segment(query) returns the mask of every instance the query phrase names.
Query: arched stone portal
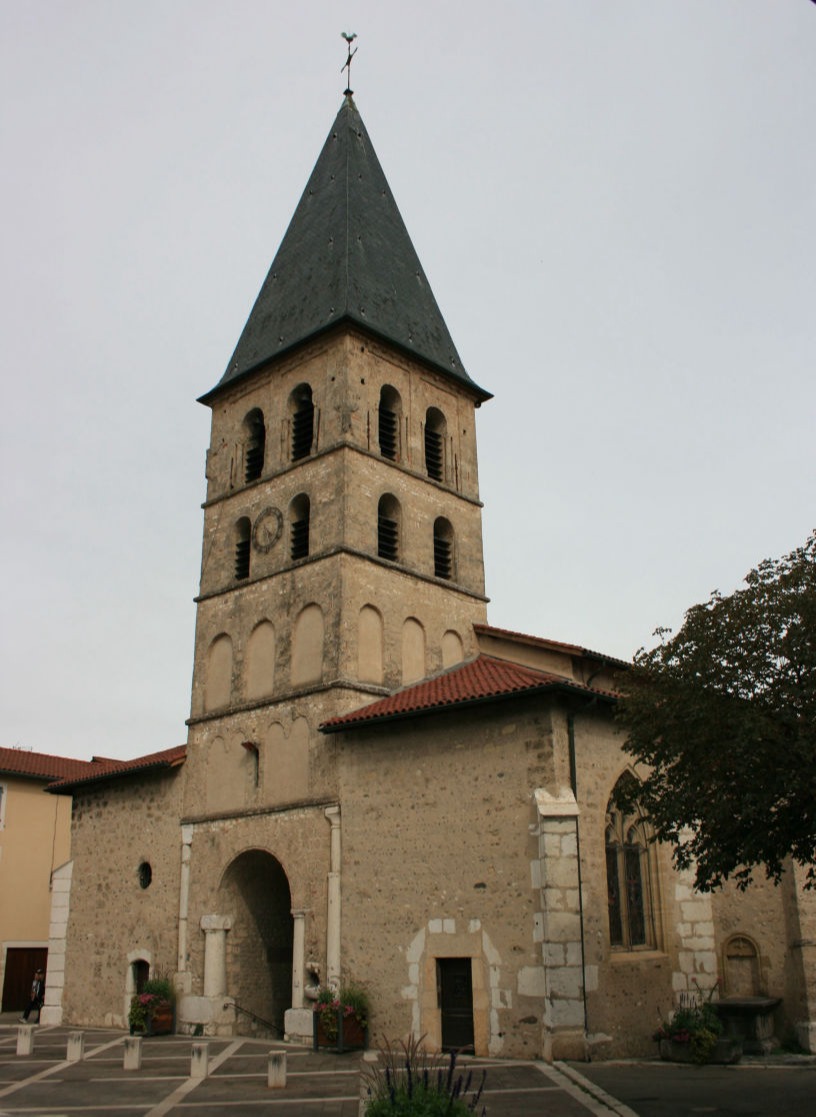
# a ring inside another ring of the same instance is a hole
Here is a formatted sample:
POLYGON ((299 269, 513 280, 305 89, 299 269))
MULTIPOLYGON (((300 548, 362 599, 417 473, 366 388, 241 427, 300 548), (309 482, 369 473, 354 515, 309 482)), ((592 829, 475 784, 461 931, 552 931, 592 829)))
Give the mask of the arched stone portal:
POLYGON ((218 895, 218 909, 233 915, 232 927, 227 937, 226 982, 228 995, 234 999, 239 1009, 237 1016, 238 1034, 251 1034, 258 1029, 258 1022, 239 1010, 244 1009, 262 1021, 269 1022, 282 1032, 285 1012, 291 1005, 292 973, 293 924, 289 883, 284 869, 274 856, 263 850, 253 849, 240 854, 228 867, 222 879, 218 895))

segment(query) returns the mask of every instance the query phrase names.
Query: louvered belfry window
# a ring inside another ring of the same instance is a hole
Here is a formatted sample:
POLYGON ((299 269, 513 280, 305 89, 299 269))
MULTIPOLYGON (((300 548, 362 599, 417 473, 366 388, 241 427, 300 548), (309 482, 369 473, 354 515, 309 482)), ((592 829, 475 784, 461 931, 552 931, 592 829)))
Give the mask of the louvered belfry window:
POLYGON ((378 557, 397 562, 399 558, 400 511, 399 501, 389 493, 380 498, 378 506, 378 557))
POLYGON ((401 396, 391 385, 384 385, 381 390, 379 404, 379 447, 381 455, 385 458, 394 461, 400 460, 400 425, 402 410, 401 396))
POLYGON ((314 406, 311 390, 308 385, 302 385, 292 394, 295 406, 292 416, 291 425, 292 440, 291 447, 291 456, 293 462, 311 455, 314 431, 314 406))
POLYGON ((234 575, 237 580, 243 580, 249 577, 250 567, 251 527, 249 518, 243 517, 236 523, 236 536, 234 562, 234 575))
POLYGON ((390 460, 397 460, 397 415, 392 411, 381 407, 379 413, 379 442, 381 455, 390 460))
POLYGON ((427 475, 432 479, 438 481, 444 481, 444 439, 446 428, 445 419, 441 411, 436 408, 429 408, 426 414, 425 433, 424 437, 425 449, 425 463, 427 475))
POLYGON ((290 556, 293 561, 309 556, 310 537, 310 505, 309 498, 304 494, 293 500, 290 506, 290 556))
POLYGON ((436 577, 449 580, 453 577, 453 531, 449 522, 443 518, 438 518, 434 525, 433 547, 434 551, 434 573, 436 577))
POLYGON ((258 409, 253 409, 247 416, 245 420, 245 426, 247 433, 245 448, 245 484, 261 477, 263 471, 265 450, 265 426, 262 412, 258 409))

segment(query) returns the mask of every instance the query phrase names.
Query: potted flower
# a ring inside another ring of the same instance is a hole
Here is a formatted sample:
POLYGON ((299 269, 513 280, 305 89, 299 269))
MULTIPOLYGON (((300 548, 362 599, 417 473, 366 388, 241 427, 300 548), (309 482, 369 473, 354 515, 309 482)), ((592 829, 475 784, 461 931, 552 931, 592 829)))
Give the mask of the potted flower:
POLYGON ((329 986, 320 986, 314 1006, 314 1049, 321 1047, 332 1047, 339 1051, 355 1048, 366 1048, 368 1043, 369 1006, 367 992, 358 986, 350 985, 334 989, 329 986))
POLYGON ((153 978, 146 981, 142 991, 132 997, 128 1017, 130 1034, 157 1035, 174 1033, 174 1011, 175 991, 171 981, 167 978, 153 978))
POLYGON ((660 1057, 666 1061, 727 1064, 739 1062, 742 1054, 742 1047, 740 1043, 722 1036, 723 1026, 712 999, 718 986, 714 985, 703 1000, 698 997, 691 1003, 681 1004, 668 1021, 662 1022, 653 1037, 659 1044, 660 1057))

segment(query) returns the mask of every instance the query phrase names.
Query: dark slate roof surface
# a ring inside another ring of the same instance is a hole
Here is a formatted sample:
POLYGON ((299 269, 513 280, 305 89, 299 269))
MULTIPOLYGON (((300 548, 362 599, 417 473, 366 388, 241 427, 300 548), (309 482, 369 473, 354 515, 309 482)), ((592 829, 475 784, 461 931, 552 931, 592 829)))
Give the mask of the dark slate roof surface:
POLYGON ((442 709, 493 699, 500 699, 527 692, 554 690, 564 690, 612 701, 617 697, 610 692, 589 687, 551 672, 545 672, 487 655, 481 654, 476 658, 429 679, 424 680, 350 713, 327 721, 319 727, 325 733, 337 732, 378 721, 399 719, 442 709))
POLYGON ((351 321, 431 364, 460 384, 467 385, 480 400, 491 398, 466 373, 422 268, 355 103, 347 96, 336 118, 219 386, 201 398, 205 402, 220 388, 255 370, 261 364, 343 320, 351 321))

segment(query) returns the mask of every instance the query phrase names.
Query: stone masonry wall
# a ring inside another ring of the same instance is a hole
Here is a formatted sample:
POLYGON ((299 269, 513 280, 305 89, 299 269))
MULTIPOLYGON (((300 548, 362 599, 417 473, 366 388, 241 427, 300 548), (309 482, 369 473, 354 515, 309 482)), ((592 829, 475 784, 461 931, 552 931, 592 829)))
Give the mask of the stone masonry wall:
POLYGON ((180 777, 183 769, 151 773, 78 789, 74 798, 72 828, 73 867, 67 935, 63 1013, 66 1024, 92 1026, 125 1024, 130 960, 135 954, 149 961, 151 969, 172 977, 176 965, 180 863, 180 777), (149 862, 153 875, 149 888, 141 888, 138 871, 141 862, 149 862))

